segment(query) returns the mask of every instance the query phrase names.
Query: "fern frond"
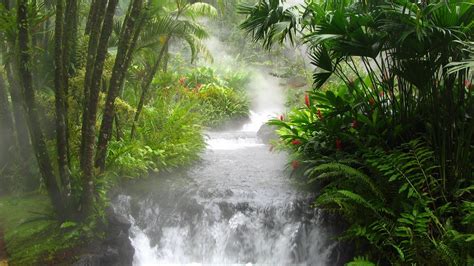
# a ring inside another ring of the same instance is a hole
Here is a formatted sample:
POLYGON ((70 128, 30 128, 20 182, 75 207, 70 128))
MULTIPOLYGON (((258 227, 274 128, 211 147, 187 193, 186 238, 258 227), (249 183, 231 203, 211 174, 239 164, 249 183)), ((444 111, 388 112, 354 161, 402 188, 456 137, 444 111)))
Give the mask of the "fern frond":
POLYGON ((375 195, 382 201, 384 201, 384 197, 382 192, 378 188, 375 183, 371 179, 371 178, 360 171, 352 167, 343 164, 337 163, 329 163, 325 164, 322 164, 313 168, 309 171, 307 173, 310 178, 309 182, 313 182, 317 179, 320 179, 322 173, 332 173, 334 174, 325 176, 334 176, 338 174, 344 175, 346 177, 350 178, 354 178, 364 183, 374 195, 375 195))

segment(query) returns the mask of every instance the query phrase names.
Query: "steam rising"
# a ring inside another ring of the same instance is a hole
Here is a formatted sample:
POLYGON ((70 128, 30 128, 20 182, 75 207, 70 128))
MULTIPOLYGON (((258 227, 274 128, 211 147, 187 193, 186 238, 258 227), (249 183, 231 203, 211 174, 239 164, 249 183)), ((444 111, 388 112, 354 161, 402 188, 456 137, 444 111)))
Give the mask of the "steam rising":
MULTIPOLYGON (((259 66, 248 64, 242 60, 238 60, 239 55, 234 55, 227 45, 215 34, 221 36, 230 34, 224 29, 217 29, 209 22, 205 22, 209 28, 213 29, 213 36, 204 41, 214 60, 210 66, 214 67, 217 71, 237 71, 243 68, 250 74, 250 80, 246 88, 245 88, 251 101, 250 118, 251 122, 243 127, 243 131, 257 132, 260 126, 270 119, 276 117, 284 111, 285 98, 284 89, 281 85, 282 80, 274 76, 270 75, 271 69, 267 67, 259 66)), ((242 54, 246 51, 240 51, 242 54)))

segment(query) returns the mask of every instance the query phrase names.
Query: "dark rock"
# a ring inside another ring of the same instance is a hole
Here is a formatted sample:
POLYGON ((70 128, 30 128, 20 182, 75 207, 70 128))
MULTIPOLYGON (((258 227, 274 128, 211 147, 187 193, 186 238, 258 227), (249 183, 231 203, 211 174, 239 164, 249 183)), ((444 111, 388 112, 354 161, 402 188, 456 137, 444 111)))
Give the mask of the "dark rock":
POLYGON ((80 257, 79 260, 72 264, 74 266, 99 266, 103 264, 101 264, 102 258, 100 255, 94 254, 85 254, 80 257))
POLYGON ((127 266, 132 265, 135 251, 131 243, 129 236, 129 230, 132 224, 124 217, 115 213, 112 208, 106 209, 107 224, 105 228, 105 238, 102 240, 97 240, 97 244, 91 242, 91 247, 94 246, 94 248, 88 249, 87 253, 80 256, 78 261, 72 265, 79 266, 101 266, 108 265, 127 266))
POLYGON ((257 133, 257 136, 263 143, 268 144, 272 141, 274 140, 278 140, 280 138, 279 137, 276 132, 277 127, 265 124, 261 126, 257 133))
POLYGON ((112 208, 107 208, 106 213, 108 220, 109 226, 113 228, 114 229, 118 229, 122 230, 127 231, 130 229, 131 225, 127 218, 126 218, 121 215, 115 213, 112 208))

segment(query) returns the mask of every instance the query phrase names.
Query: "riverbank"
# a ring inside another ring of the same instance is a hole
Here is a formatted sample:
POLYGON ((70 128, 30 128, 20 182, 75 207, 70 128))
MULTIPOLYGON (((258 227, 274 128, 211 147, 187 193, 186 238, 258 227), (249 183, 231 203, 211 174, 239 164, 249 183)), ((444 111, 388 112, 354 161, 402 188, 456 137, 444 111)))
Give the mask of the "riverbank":
POLYGON ((51 214, 51 207, 46 196, 36 193, 0 197, 0 213, 4 214, 0 219, 0 266, 8 265, 7 259, 10 265, 69 265, 76 263, 75 265, 103 265, 109 263, 108 265, 131 265, 134 251, 128 236, 129 222, 114 213, 111 209, 107 209, 105 214, 106 220, 106 225, 98 226, 88 234, 83 227, 77 227, 71 222, 58 223, 51 214))
POLYGON ((0 224, 0 266, 7 266, 8 264, 6 248, 4 240, 4 233, 2 228, 0 224))

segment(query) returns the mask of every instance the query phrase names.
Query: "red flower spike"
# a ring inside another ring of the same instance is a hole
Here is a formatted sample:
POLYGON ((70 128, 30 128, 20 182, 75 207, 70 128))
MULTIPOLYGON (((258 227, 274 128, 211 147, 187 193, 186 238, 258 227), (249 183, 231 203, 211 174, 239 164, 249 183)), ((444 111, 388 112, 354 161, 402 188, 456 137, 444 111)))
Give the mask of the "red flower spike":
POLYGON ((284 121, 284 117, 285 116, 281 115, 279 116, 279 120, 284 121))
POLYGON ((300 140, 296 139, 295 139, 290 143, 293 145, 297 146, 302 144, 302 142, 300 140))
POLYGON ((293 169, 294 170, 298 168, 299 168, 300 164, 299 161, 295 160, 293 160, 291 164, 291 165, 293 169))
POLYGON ((355 129, 358 127, 358 121, 354 119, 351 124, 351 127, 355 129))
POLYGON ((466 79, 464 82, 465 89, 466 88, 470 90, 474 89, 474 87, 471 82, 471 81, 466 79))
POLYGON ((323 120, 323 116, 320 109, 317 110, 317 115, 319 119, 319 120, 323 120))
POLYGON ((306 94, 305 97, 305 104, 309 109, 310 105, 310 99, 308 94, 306 94))
POLYGON ((336 139, 336 149, 340 151, 341 149, 342 151, 342 141, 340 139, 336 139))
POLYGON ((375 100, 376 99, 372 98, 369 100, 369 104, 372 106, 376 105, 375 104, 375 100))
POLYGON ((353 88, 355 85, 355 81, 353 80, 349 80, 348 82, 348 86, 351 88, 353 88))

